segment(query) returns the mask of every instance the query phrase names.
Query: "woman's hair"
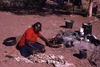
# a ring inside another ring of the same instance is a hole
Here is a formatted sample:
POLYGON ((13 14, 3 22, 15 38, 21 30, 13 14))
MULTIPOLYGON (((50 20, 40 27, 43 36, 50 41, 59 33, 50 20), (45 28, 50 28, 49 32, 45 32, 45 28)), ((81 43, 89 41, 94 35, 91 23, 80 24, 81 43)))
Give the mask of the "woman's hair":
POLYGON ((33 28, 36 26, 41 28, 42 26, 43 25, 39 22, 36 22, 36 23, 32 25, 32 29, 33 28))

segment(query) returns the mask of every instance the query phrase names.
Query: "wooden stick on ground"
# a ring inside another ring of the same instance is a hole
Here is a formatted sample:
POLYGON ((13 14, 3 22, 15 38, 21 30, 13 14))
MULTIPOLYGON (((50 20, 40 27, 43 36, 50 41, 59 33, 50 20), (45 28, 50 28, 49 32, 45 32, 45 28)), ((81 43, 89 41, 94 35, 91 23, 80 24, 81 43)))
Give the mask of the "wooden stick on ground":
POLYGON ((9 52, 5 55, 5 57, 12 58, 14 57, 12 55, 15 50, 16 50, 16 46, 18 43, 21 38, 21 36, 19 36, 17 40, 16 38, 17 42, 17 43, 16 43, 14 48, 9 52))

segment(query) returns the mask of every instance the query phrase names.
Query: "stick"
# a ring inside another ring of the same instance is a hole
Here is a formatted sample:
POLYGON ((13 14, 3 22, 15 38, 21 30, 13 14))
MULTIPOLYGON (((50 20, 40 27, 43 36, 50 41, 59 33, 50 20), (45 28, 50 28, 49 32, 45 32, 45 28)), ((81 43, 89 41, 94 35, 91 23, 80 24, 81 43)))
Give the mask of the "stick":
MULTIPOLYGON (((92 60, 93 55, 97 54, 96 53, 97 46, 94 51, 90 57, 88 59, 89 63, 93 66, 97 66, 92 60)), ((94 57, 95 57, 95 56, 94 55, 94 57)))
MULTIPOLYGON (((14 56, 10 55, 17 49, 13 48, 9 53, 5 55, 5 57, 12 58, 14 56)), ((16 46, 18 43, 21 38, 21 35, 17 40, 16 46)))

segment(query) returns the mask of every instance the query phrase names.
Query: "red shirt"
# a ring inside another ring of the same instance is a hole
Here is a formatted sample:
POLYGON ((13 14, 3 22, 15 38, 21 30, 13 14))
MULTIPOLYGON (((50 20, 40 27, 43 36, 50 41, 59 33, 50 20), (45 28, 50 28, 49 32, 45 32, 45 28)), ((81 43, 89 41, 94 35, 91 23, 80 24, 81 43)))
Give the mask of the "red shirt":
POLYGON ((34 33, 34 29, 32 27, 28 29, 27 29, 23 35, 22 36, 22 37, 19 42, 19 46, 21 46, 25 45, 25 41, 26 39, 33 43, 36 42, 37 42, 37 37, 42 35, 39 33, 38 34, 34 33))

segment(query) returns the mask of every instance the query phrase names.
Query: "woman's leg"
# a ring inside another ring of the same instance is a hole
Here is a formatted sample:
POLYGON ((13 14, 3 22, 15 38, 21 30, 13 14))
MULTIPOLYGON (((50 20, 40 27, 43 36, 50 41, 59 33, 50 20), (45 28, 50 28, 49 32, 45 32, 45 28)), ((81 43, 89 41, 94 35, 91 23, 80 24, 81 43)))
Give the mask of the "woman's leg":
POLYGON ((25 57, 29 57, 32 53, 32 48, 28 47, 30 46, 25 45, 21 47, 20 46, 19 52, 20 50, 21 55, 25 57))

